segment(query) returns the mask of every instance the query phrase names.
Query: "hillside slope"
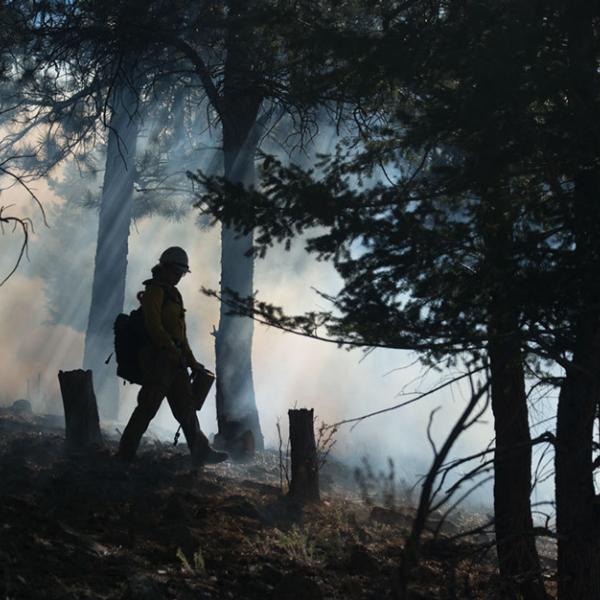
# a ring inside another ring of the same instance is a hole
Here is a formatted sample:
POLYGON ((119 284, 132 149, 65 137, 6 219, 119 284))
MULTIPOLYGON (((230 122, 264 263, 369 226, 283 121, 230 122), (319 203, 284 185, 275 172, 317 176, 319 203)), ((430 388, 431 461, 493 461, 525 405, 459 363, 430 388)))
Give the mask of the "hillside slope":
MULTIPOLYGON (((107 447, 91 456, 66 457, 63 450, 63 434, 59 423, 40 417, 5 414, 0 414, 0 556, 3 566, 0 587, 4 599, 91 600, 242 599, 255 600, 384 599, 393 597, 394 579, 404 537, 410 527, 412 508, 391 509, 366 505, 346 484, 351 475, 337 464, 324 479, 329 482, 321 504, 300 508, 281 493, 278 453, 268 451, 247 465, 226 464, 193 471, 183 448, 146 441, 135 464, 125 468, 113 458, 116 441, 107 441, 107 447)), ((413 585, 414 598, 499 598, 492 558, 470 542, 451 543, 447 537, 426 541, 423 559, 413 585)))

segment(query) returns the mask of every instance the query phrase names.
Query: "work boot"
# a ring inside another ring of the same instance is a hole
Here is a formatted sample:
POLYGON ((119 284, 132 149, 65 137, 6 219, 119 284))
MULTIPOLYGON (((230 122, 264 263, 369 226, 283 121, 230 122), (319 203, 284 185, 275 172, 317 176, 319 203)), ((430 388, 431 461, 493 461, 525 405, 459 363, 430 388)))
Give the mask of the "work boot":
POLYGON ((195 453, 192 457, 192 464, 197 467, 212 464, 217 464, 225 461, 229 459, 229 454, 225 452, 216 451, 209 446, 206 449, 199 453, 195 453))

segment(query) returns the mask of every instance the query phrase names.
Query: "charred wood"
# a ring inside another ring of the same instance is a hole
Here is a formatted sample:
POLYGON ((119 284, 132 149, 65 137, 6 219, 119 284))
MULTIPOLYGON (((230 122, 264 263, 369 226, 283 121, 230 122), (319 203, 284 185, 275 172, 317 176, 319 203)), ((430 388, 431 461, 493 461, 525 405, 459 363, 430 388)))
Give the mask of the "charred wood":
POLYGON ((291 468, 290 497, 301 502, 316 502, 320 501, 318 460, 314 430, 314 410, 302 409, 288 410, 289 420, 289 429, 291 453, 291 468))

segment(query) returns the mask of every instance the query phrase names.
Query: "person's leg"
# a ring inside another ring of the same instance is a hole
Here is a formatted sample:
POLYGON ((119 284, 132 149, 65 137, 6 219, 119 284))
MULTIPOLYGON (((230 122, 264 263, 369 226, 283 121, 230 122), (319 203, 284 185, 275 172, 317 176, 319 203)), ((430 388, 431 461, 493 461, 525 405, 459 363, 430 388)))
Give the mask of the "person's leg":
POLYGON ((167 396, 168 401, 174 416, 181 425, 193 460, 197 464, 222 462, 228 458, 227 454, 213 451, 205 434, 201 431, 195 409, 189 377, 186 371, 181 368, 175 375, 167 396))
POLYGON ((162 387, 148 385, 141 388, 138 395, 138 404, 134 410, 124 431, 121 438, 118 453, 119 457, 125 460, 131 460, 134 458, 141 439, 147 429, 150 422, 156 414, 165 395, 162 387))
POLYGON ((149 424, 156 414, 169 386, 172 375, 164 361, 164 357, 150 349, 144 349, 141 354, 140 359, 144 376, 144 382, 138 394, 137 404, 122 435, 119 447, 118 456, 124 460, 130 460, 134 458, 141 439, 149 424))

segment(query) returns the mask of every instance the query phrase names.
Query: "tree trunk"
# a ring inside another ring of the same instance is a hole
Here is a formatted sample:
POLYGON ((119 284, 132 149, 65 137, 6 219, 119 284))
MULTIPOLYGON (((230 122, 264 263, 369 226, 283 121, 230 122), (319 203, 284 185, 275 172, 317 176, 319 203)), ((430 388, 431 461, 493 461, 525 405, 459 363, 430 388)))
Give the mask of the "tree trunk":
POLYGON ((572 364, 567 371, 559 396, 557 420, 555 463, 556 503, 558 546, 558 587, 560 600, 590 600, 600 598, 600 519, 593 475, 593 427, 600 397, 600 318, 598 310, 600 303, 600 291, 597 272, 600 267, 600 208, 597 201, 600 196, 600 175, 591 169, 578 174, 575 180, 575 221, 576 243, 575 259, 580 273, 573 286, 574 304, 578 306, 575 333, 576 338, 572 364))
MULTIPOLYGON (((231 423, 237 423, 236 431, 251 431, 255 441, 256 448, 262 450, 264 446, 256 405, 253 382, 252 363, 252 342, 254 325, 252 319, 227 314, 231 310, 225 303, 221 303, 219 324, 215 340, 217 381, 216 396, 217 417, 219 434, 226 446, 233 443, 231 423)), ((252 236, 246 236, 236 240, 236 233, 229 228, 223 227, 221 238, 222 243, 221 256, 221 292, 225 294, 229 288, 244 297, 251 295, 253 290, 253 259, 244 256, 252 242, 252 236)))
POLYGON ((306 409, 288 410, 289 420, 289 430, 291 453, 291 468, 290 497, 301 502, 316 502, 320 501, 319 484, 319 472, 317 452, 314 431, 314 411, 306 409))
POLYGON ((123 310, 127 264, 129 230, 131 219, 136 147, 138 134, 137 101, 136 91, 124 82, 115 92, 108 136, 106 163, 100 210, 91 303, 85 341, 83 366, 94 371, 102 418, 117 420, 119 411, 119 388, 114 366, 106 366, 105 361, 113 351, 113 325, 115 317, 123 310))
POLYGON ((600 173, 597 166, 600 149, 596 128, 590 126, 598 111, 597 40, 593 24, 599 15, 598 4, 587 0, 572 0, 565 4, 564 22, 566 26, 569 67, 568 90, 568 103, 571 108, 571 134, 574 141, 573 162, 579 168, 574 174, 573 219, 572 224, 575 243, 572 274, 568 290, 575 315, 573 357, 560 390, 558 407, 555 460, 557 529, 558 539, 558 590, 560 600, 590 600, 600 598, 600 519, 594 484, 593 461, 593 424, 600 397, 600 283, 598 275, 600 268, 600 173))
POLYGON ((546 598, 534 536, 530 502, 532 454, 522 357, 519 341, 516 315, 492 314, 490 330, 492 334, 488 348, 491 376, 492 400, 496 441, 494 459, 494 506, 496 541, 500 574, 509 585, 511 597, 535 600, 546 598))
POLYGON ((58 375, 64 408, 66 445, 69 452, 85 451, 91 447, 101 446, 103 442, 99 426, 99 419, 91 371, 75 370, 66 372, 60 371, 58 375))
MULTIPOLYGON (((558 537, 558 597, 562 600, 597 600, 600 596, 600 532, 592 469, 592 445, 593 423, 598 400, 598 383, 595 376, 590 377, 573 368, 567 374, 560 391, 557 418, 557 443, 555 459, 557 531, 558 537)), ((577 363, 590 365, 590 361, 579 352, 575 358, 577 363)))
POLYGON ((491 399, 495 431, 494 476, 494 506, 496 542, 500 574, 507 586, 507 597, 526 600, 541 600, 547 597, 542 580, 538 553, 536 548, 530 504, 532 455, 519 323, 518 291, 511 288, 517 268, 513 243, 514 218, 512 204, 503 192, 491 186, 482 194, 482 204, 486 208, 484 237, 487 263, 486 272, 490 280, 490 303, 488 309, 488 354, 491 376, 491 399))
MULTIPOLYGON (((232 182, 248 186, 254 183, 254 160, 258 139, 256 128, 256 119, 263 99, 253 75, 253 66, 251 62, 251 30, 245 30, 232 27, 228 34, 221 116, 223 131, 224 177, 232 182)), ((263 450, 264 443, 257 412, 252 373, 252 351, 253 321, 248 318, 229 315, 230 307, 221 303, 219 324, 215 342, 217 381, 216 398, 217 417, 220 440, 225 447, 236 441, 230 438, 232 430, 251 431, 253 436, 256 449, 263 450), (227 426, 233 421, 239 424, 235 429, 227 426)), ((246 255, 253 245, 253 235, 240 235, 229 228, 223 226, 221 238, 221 291, 225 298, 227 289, 233 290, 243 297, 253 295, 254 259, 246 255)), ((242 15, 245 3, 238 0, 229 2, 231 15, 242 15)))

